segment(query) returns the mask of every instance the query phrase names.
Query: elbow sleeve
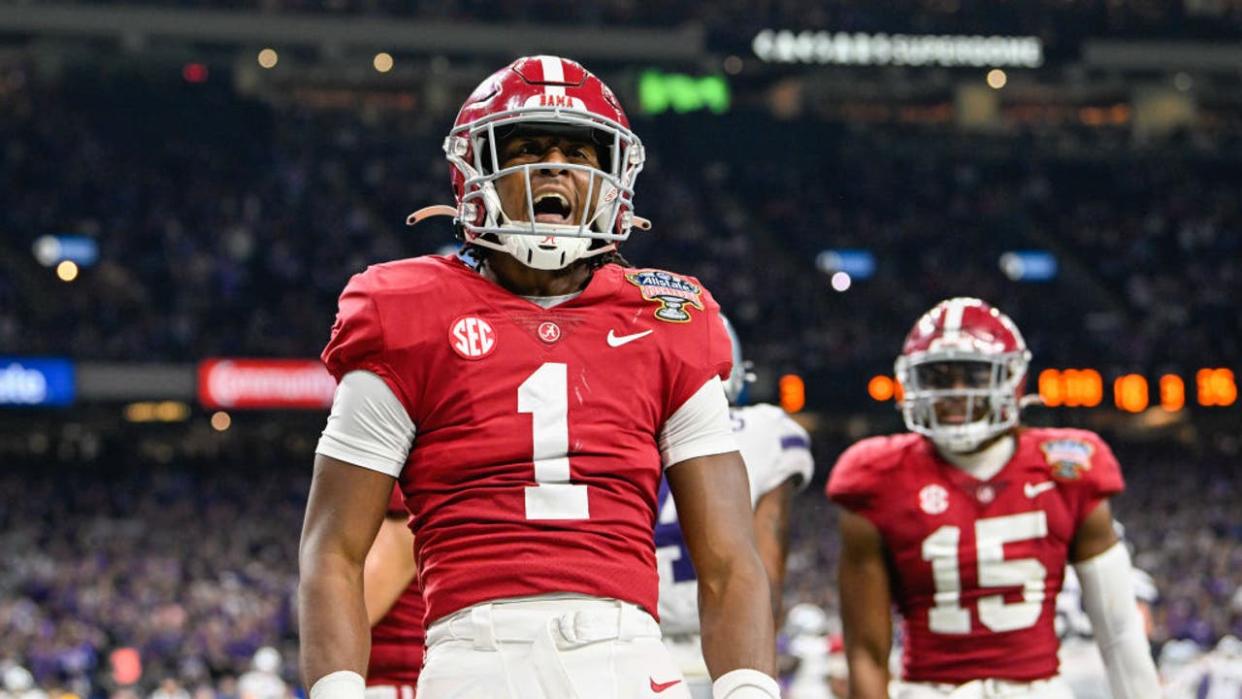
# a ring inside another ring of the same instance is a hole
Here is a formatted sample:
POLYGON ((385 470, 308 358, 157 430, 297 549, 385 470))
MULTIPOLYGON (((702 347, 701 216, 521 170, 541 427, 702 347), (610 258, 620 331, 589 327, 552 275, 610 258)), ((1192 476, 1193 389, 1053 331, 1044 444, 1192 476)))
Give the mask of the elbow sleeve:
POLYGON ((1074 566, 1081 582, 1083 606, 1091 621, 1098 646, 1106 666, 1110 685, 1114 695, 1120 699, 1157 699, 1160 695, 1159 683, 1133 589, 1130 557, 1124 545, 1120 541, 1106 551, 1074 566))

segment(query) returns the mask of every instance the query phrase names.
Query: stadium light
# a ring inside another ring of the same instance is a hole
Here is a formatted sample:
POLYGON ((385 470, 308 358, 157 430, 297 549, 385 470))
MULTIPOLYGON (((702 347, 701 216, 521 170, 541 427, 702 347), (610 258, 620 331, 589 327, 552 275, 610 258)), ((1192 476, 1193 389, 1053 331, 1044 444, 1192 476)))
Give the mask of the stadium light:
POLYGON ((265 69, 272 69, 278 64, 279 58, 278 52, 271 48, 264 48, 258 53, 257 60, 259 65, 265 69))
POLYGON ((59 279, 67 283, 73 282, 79 275, 79 267, 75 262, 68 260, 63 260, 56 266, 56 273, 59 279))
POLYGON ((192 62, 184 65, 182 69, 182 76, 186 83, 197 84, 205 83, 210 75, 207 66, 201 63, 196 62, 192 62))
POLYGON ((32 251, 37 261, 45 267, 52 267, 65 260, 71 261, 82 267, 88 267, 96 263, 100 255, 98 245, 95 239, 87 236, 73 235, 44 235, 36 239, 32 247, 32 251))
POLYGON ((868 393, 873 400, 880 402, 884 402, 893 398, 895 394, 895 383, 892 378, 885 375, 876 375, 869 380, 868 385, 868 393))
POLYGON ((1059 269, 1056 257, 1050 252, 1039 250, 1021 250, 1006 252, 999 257, 999 266, 1003 274, 1012 281, 1031 282, 1040 282, 1049 281, 1056 278, 1059 269))
POLYGON ((838 271, 831 276, 831 285, 834 290, 838 292, 845 292, 852 286, 852 280, 849 274, 843 271, 838 271))
POLYGON ((806 405, 805 384, 802 378, 795 374, 786 374, 779 378, 778 387, 781 407, 788 413, 796 413, 802 410, 806 405))
POLYGON ((816 257, 816 265, 819 270, 825 273, 830 274, 837 272, 844 272, 852 278, 863 280, 871 278, 875 273, 877 265, 875 257, 871 251, 863 249, 830 249, 820 252, 816 257))
POLYGON ((231 426, 231 416, 226 412, 222 411, 218 411, 211 416, 210 421, 212 428, 219 432, 227 431, 231 426))

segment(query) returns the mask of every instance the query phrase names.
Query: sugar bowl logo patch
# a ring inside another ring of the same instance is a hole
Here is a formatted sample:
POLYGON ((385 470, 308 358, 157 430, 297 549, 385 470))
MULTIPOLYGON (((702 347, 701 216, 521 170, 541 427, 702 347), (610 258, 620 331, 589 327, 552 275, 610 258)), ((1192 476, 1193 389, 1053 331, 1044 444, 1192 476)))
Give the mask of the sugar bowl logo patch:
POLYGON ((660 307, 654 313, 655 317, 663 321, 681 323, 689 322, 691 318, 688 308, 692 307, 703 311, 704 307, 701 297, 703 289, 683 277, 659 270, 640 270, 626 274, 626 279, 638 287, 644 299, 659 303, 660 307))
POLYGON ((1080 439, 1058 439, 1042 443, 1040 447, 1051 469, 1052 477, 1059 480, 1077 480, 1081 478, 1083 473, 1091 469, 1091 457, 1095 450, 1093 444, 1080 439))

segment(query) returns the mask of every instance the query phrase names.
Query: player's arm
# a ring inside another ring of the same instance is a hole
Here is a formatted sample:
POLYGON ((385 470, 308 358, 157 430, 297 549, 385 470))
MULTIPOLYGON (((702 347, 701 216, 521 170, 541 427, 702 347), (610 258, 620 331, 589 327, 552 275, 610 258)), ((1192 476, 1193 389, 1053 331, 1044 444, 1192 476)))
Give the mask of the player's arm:
POLYGON ((772 613, 774 620, 779 620, 782 615, 783 588, 788 548, 791 503, 796 486, 796 477, 790 477, 774 489, 761 496, 756 504, 754 515, 754 525, 757 549, 763 564, 769 582, 772 613))
POLYGON ((1099 649, 1105 663, 1113 695, 1121 699, 1154 699, 1160 696, 1159 680, 1151 656, 1143 621, 1136 604, 1129 553, 1113 529, 1111 509, 1107 501, 1103 501, 1085 518, 1079 527, 1071 547, 1071 559, 1081 582, 1083 606, 1092 624, 1099 649))
POLYGON ((396 477, 401 473, 414 439, 415 427, 391 388, 377 374, 362 370, 347 372, 340 380, 327 424, 319 442, 299 553, 300 576, 299 611, 302 668, 306 685, 311 687, 311 699, 361 699, 370 648, 370 634, 363 580, 365 561, 388 509, 396 477))
POLYGON ((720 686, 725 675, 771 689, 773 697, 779 696, 779 689, 772 677, 775 673, 775 640, 768 581, 756 547, 746 468, 737 451, 692 458, 677 463, 668 469, 667 477, 676 505, 683 532, 698 578, 699 602, 703 653, 710 673, 716 680, 716 696, 766 696, 762 694, 722 693, 720 686), (731 674, 740 670, 749 670, 753 673, 731 674))
POLYGON ((882 536, 874 524, 861 515, 841 508, 839 524, 842 547, 838 578, 851 699, 884 699, 888 697, 889 672, 888 667, 892 630, 890 581, 882 536))
POLYGON ((373 626, 385 616, 399 597, 415 579, 417 569, 413 546, 414 539, 404 516, 388 516, 384 520, 366 557, 364 572, 364 594, 369 626, 373 626))
POLYGON ((299 616, 302 670, 313 699, 361 699, 370 648, 370 630, 364 598, 363 571, 367 554, 383 520, 394 481, 392 476, 317 454, 299 551, 299 616))

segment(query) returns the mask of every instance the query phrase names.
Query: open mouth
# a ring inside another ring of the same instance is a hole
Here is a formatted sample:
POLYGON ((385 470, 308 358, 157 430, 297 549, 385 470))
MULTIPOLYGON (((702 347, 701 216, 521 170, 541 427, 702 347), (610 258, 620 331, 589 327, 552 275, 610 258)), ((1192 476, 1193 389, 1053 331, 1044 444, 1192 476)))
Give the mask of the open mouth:
POLYGON ((533 201, 534 215, 536 222, 556 224, 572 224, 573 207, 567 198, 558 193, 547 192, 536 195, 533 201))

